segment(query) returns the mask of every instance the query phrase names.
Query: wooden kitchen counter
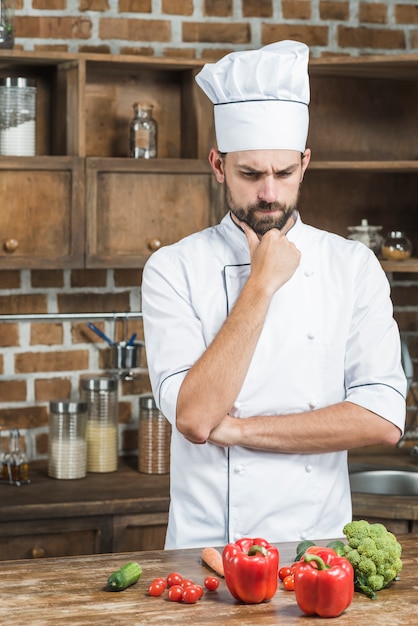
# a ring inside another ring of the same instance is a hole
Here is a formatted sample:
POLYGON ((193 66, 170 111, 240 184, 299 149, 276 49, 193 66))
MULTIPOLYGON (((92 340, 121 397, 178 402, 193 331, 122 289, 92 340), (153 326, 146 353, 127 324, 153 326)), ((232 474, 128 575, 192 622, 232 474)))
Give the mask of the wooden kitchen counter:
MULTIPOLYGON (((11 623, 15 626, 44 626, 48 624, 67 624, 74 626, 97 624, 105 626, 153 624, 167 626, 171 624, 185 626, 214 625, 254 626, 258 624, 306 625, 310 618, 304 617, 297 605, 293 592, 284 591, 280 585, 271 602, 255 605, 243 605, 234 601, 222 579, 218 591, 205 594, 197 604, 189 605, 169 602, 166 597, 152 598, 147 595, 147 587, 154 577, 167 576, 172 570, 201 583, 209 571, 201 563, 199 550, 157 551, 47 559, 40 561, 6 561, 1 564, 2 580, 0 594, 0 624, 11 623), (142 578, 136 584, 122 592, 110 592, 106 590, 106 581, 109 574, 129 560, 137 560, 143 568, 142 578)), ((415 626, 417 621, 418 558, 418 535, 397 537, 403 547, 403 568, 400 579, 378 593, 377 599, 373 601, 356 591, 352 604, 338 619, 338 626, 358 626, 362 624, 385 626, 415 626)), ((278 544, 281 565, 290 565, 295 555, 296 543, 278 544)), ((322 621, 331 624, 329 619, 311 618, 312 625, 322 621)))

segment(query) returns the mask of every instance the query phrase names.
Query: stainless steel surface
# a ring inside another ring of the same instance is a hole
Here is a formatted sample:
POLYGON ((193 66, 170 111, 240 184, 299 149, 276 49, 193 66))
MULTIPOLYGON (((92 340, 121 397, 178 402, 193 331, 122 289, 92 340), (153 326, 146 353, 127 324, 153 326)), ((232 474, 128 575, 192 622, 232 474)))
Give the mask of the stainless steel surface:
POLYGON ((352 492, 373 494, 386 495, 402 495, 409 496, 418 495, 418 472, 413 471, 395 470, 373 470, 371 471, 354 472, 350 474, 350 483, 352 492))

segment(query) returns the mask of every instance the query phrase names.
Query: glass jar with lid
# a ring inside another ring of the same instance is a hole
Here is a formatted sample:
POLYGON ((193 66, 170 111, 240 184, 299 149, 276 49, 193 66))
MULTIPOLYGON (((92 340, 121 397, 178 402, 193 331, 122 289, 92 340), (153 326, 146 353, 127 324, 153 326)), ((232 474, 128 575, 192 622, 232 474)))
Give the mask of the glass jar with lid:
POLYGON ((112 472, 117 469, 118 461, 118 379, 114 377, 102 376, 83 378, 81 382, 81 391, 82 399, 87 402, 88 408, 87 431, 87 472, 112 472))
POLYGON ((412 243, 403 231, 390 231, 382 244, 382 255, 385 259, 393 261, 403 261, 411 257, 412 251, 412 243))
POLYGON ((164 474, 169 472, 170 460, 171 425, 162 413, 159 411, 152 395, 147 395, 140 398, 140 407, 138 437, 138 468, 139 472, 149 474, 164 474))
POLYGON ((157 123, 152 116, 153 112, 153 104, 133 103, 134 116, 130 124, 130 148, 129 152, 131 157, 136 158, 144 158, 147 159, 157 157, 157 123))
POLYGON ((86 428, 87 422, 87 403, 82 401, 58 400, 50 402, 48 451, 48 476, 59 479, 79 479, 86 476, 87 460, 86 428))
POLYGON ((34 156, 36 152, 36 83, 31 79, 20 77, 6 77, 0 79, 0 155, 19 156, 34 156))

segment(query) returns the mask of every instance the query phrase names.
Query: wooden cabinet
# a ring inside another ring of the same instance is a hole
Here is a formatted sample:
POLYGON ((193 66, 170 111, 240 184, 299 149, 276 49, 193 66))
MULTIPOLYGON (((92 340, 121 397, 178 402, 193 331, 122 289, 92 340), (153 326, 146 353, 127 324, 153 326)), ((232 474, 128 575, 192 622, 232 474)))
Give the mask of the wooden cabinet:
MULTIPOLYGON (((193 80, 201 65, 198 61, 110 55, 9 51, 0 51, 0 75, 23 75, 36 79, 38 89, 37 112, 37 156, 32 158, 0 157, 0 190, 8 199, 0 224, 3 240, 2 267, 129 267, 142 265, 154 249, 218 221, 223 212, 223 192, 214 180, 206 159, 214 141, 212 105, 193 80), (129 125, 135 101, 152 103, 158 126, 158 158, 148 161, 128 158, 129 125), (16 210, 26 219, 14 230, 9 228, 16 210), (50 240, 45 241, 46 216, 51 224, 50 240), (31 199, 28 194, 29 175, 35 182, 31 199), (41 227, 41 237, 30 235, 41 227)), ((413 244, 416 258, 403 262, 381 262, 387 271, 418 271, 418 218, 416 190, 418 186, 418 118, 413 104, 418 99, 418 55, 313 58, 310 64, 311 92, 309 145, 314 154, 303 184, 300 205, 303 221, 347 236, 347 228, 366 218, 370 224, 382 226, 382 232, 405 230, 413 244)))

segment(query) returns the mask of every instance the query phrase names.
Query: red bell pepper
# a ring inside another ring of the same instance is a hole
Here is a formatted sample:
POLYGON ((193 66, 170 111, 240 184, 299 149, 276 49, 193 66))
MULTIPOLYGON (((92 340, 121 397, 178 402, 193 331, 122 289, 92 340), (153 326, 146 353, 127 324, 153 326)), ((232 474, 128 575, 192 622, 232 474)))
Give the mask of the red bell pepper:
POLYGON ((276 592, 278 583, 279 555, 278 549, 261 538, 242 538, 236 542, 227 544, 222 552, 225 580, 230 592, 235 599, 246 604, 255 604, 270 600, 276 592))
POLYGON ((354 592, 354 571, 349 561, 345 557, 333 556, 329 549, 325 549, 324 556, 327 562, 317 554, 306 552, 302 558, 295 567, 294 577, 295 587, 295 597, 300 609, 307 615, 317 615, 321 617, 336 617, 349 607, 352 601, 354 592))

